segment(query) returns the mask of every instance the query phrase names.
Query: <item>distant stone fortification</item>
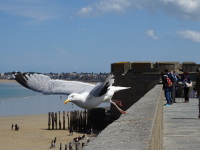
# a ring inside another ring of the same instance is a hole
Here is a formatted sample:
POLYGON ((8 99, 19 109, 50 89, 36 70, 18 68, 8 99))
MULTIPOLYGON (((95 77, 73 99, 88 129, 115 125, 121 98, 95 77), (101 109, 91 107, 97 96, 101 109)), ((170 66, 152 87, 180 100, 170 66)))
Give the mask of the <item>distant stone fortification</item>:
MULTIPOLYGON (((200 69, 200 64, 196 64, 195 62, 185 62, 181 63, 177 62, 155 62, 157 63, 149 62, 117 62, 119 63, 115 63, 111 64, 111 73, 115 75, 115 84, 113 85, 130 87, 132 88, 127 90, 116 92, 113 98, 115 100, 120 100, 124 103, 123 104, 122 110, 126 110, 130 107, 135 103, 156 85, 160 83, 160 74, 166 69, 168 69, 172 71, 176 71, 179 75, 183 75, 181 74, 186 71, 189 72, 190 77, 194 82, 197 73, 200 69)), ((120 115, 120 114, 116 108, 111 105, 111 116, 115 119, 117 119, 120 115)))

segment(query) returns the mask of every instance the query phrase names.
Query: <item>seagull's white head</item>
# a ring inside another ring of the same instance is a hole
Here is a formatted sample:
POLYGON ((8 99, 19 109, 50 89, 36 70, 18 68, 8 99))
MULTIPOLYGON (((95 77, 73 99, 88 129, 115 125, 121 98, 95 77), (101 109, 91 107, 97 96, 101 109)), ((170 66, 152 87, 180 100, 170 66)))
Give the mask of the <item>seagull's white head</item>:
POLYGON ((68 100, 65 100, 64 104, 67 104, 69 102, 73 102, 77 100, 78 94, 77 93, 73 93, 69 95, 67 99, 68 100))
POLYGON ((67 100, 65 100, 64 104, 67 104, 68 102, 72 102, 76 104, 82 102, 84 102, 87 95, 87 93, 77 94, 79 93, 73 93, 68 96, 67 100))

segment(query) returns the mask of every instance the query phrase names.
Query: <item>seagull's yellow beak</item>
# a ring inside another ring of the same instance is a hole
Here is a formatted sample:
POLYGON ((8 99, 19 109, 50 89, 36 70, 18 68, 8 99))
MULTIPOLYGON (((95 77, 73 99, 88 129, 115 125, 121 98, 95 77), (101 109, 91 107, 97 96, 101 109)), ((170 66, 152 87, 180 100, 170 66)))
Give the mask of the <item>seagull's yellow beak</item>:
POLYGON ((66 104, 72 100, 67 99, 67 100, 64 101, 64 104, 66 104))

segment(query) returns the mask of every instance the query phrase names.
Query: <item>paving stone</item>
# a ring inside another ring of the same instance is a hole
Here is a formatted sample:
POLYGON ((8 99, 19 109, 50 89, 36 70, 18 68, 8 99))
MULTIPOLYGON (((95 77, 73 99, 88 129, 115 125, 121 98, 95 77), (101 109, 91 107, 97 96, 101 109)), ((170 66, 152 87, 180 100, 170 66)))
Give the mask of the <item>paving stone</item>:
POLYGON ((174 103, 173 105, 166 107, 164 105, 163 121, 164 119, 163 139, 163 149, 166 150, 172 150, 170 149, 179 150, 189 150, 189 149, 193 150, 200 149, 200 120, 198 117, 199 112, 198 111, 198 99, 190 99, 190 103, 181 103, 181 98, 177 98, 176 101, 180 102, 178 103, 174 103))

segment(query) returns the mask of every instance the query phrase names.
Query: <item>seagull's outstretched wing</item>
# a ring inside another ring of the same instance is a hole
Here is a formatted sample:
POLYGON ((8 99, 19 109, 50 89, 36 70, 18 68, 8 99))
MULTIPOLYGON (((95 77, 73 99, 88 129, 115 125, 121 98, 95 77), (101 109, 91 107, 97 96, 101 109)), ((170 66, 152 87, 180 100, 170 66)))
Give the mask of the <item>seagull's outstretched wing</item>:
POLYGON ((101 82, 96 85, 93 90, 92 89, 89 95, 91 96, 98 97, 104 95, 106 92, 107 94, 108 88, 110 85, 111 87, 114 82, 114 77, 112 74, 108 76, 107 79, 103 82, 101 82))
POLYGON ((88 92, 92 90, 92 89, 96 86, 92 84, 75 81, 68 81, 53 79, 52 80, 49 76, 41 74, 33 74, 17 72, 15 74, 14 72, 15 80, 23 86, 27 88, 35 91, 40 92, 44 94, 70 94, 75 92, 78 93, 88 92))

